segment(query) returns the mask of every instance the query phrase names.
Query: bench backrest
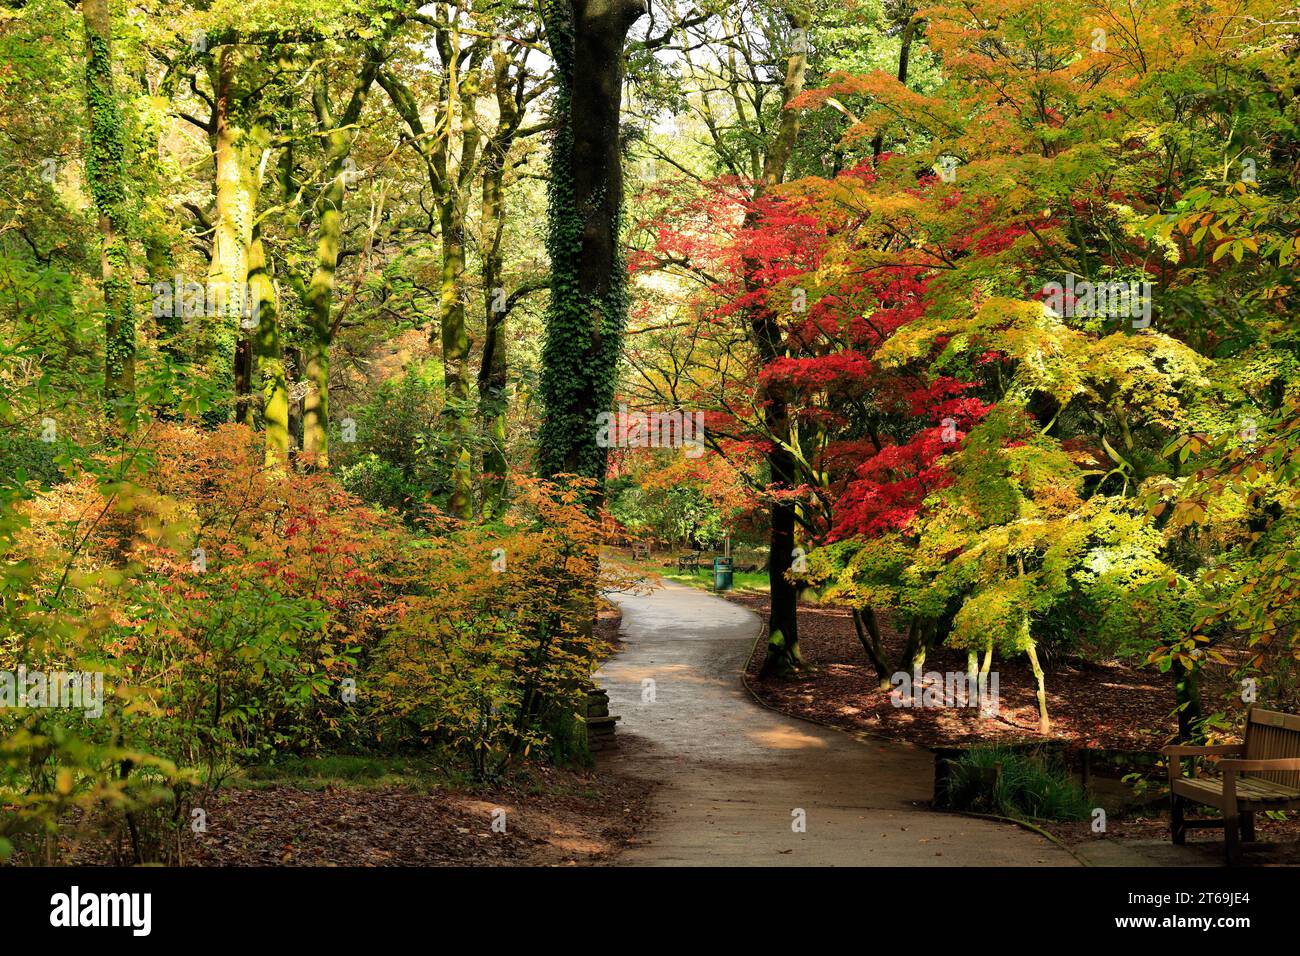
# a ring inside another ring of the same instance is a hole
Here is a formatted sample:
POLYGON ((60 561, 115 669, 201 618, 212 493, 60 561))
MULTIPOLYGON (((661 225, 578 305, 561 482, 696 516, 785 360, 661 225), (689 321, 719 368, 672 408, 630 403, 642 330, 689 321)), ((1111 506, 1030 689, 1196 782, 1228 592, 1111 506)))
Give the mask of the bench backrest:
MULTIPOLYGON (((1251 707, 1248 713, 1245 737, 1245 759, 1300 758, 1300 716, 1251 707)), ((1248 774, 1252 776, 1289 787, 1300 788, 1300 771, 1274 771, 1248 774)))

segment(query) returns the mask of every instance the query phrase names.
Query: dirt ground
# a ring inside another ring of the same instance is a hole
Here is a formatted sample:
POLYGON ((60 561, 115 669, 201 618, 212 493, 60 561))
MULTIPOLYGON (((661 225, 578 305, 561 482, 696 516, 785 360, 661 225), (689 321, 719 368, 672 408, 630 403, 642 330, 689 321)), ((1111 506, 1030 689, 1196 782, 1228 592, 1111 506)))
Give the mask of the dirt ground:
MULTIPOLYGON (((180 864, 192 866, 545 866, 602 865, 626 844, 644 820, 651 785, 633 778, 606 773, 535 768, 526 785, 466 790, 412 785, 307 787, 293 784, 223 788, 202 807, 204 832, 185 831, 180 864)), ((94 828, 78 827, 73 816, 61 834, 59 863, 73 865, 130 865, 133 861, 125 832, 106 835, 94 828)), ((10 864, 37 862, 18 853, 10 864)))
POLYGON ((311 791, 283 788, 225 792, 208 816, 208 832, 196 837, 192 864, 210 866, 274 865, 337 866, 485 866, 508 865, 555 866, 600 864, 621 848, 640 825, 649 788, 640 782, 607 774, 553 772, 552 792, 501 791, 465 792, 443 790, 423 793, 400 788, 311 791), (493 829, 494 816, 504 822, 504 833, 493 829))
MULTIPOLYGON (((792 680, 755 682, 762 655, 757 653, 747 669, 752 689, 766 702, 781 709, 837 726, 935 747, 1060 739, 1084 746, 1139 750, 1157 750, 1177 728, 1171 713, 1172 691, 1156 676, 1117 664, 1094 664, 1078 661, 1053 661, 1045 682, 1052 728, 1049 738, 1039 734, 1034 676, 1024 660, 996 660, 1000 706, 996 719, 952 708, 908 709, 893 706, 888 691, 879 690, 876 674, 858 640, 847 608, 804 604, 799 611, 800 645, 813 672, 792 680)), ((931 653, 925 663, 925 671, 965 672, 965 654, 942 648, 931 653)), ((727 597, 767 618, 767 596, 744 593, 727 597)), ((896 658, 904 644, 904 636, 882 620, 882 637, 891 656, 896 658)))

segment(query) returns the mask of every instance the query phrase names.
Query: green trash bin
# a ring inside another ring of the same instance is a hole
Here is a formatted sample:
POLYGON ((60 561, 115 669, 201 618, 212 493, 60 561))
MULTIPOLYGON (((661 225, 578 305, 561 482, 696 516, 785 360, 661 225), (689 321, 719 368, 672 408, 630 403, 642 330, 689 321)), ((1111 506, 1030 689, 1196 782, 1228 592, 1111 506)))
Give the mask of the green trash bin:
POLYGON ((714 586, 715 591, 725 591, 733 588, 733 568, 731 559, 724 557, 715 557, 713 564, 714 586))

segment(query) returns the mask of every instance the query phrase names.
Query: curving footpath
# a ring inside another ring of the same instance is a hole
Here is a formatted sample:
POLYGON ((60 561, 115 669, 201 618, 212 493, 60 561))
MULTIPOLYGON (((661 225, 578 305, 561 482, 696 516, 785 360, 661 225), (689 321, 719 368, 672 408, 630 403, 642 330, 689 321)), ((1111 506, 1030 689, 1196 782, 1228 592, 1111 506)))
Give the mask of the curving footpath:
POLYGON ((653 816, 636 843, 618 857, 618 865, 1078 866, 1072 855, 1040 836, 1011 825, 928 811, 923 805, 931 795, 933 766, 929 752, 907 744, 858 738, 768 710, 752 700, 739 679, 762 623, 753 612, 702 591, 669 583, 648 595, 614 595, 623 612, 623 649, 606 663, 596 678, 609 694, 612 713, 622 716, 618 732, 620 747, 601 759, 602 766, 657 782, 653 816), (795 832, 802 817, 804 832, 795 832))

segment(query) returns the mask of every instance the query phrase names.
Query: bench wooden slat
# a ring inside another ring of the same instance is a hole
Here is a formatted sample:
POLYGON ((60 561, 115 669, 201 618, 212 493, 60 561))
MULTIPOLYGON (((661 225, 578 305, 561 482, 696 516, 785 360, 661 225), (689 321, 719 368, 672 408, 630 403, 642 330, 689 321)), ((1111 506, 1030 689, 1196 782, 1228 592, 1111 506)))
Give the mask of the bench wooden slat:
MULTIPOLYGON (((1281 713, 1253 708, 1248 717, 1245 753, 1247 759, 1274 759, 1300 757, 1300 717, 1281 713)), ((1260 778, 1289 787, 1300 788, 1300 771, 1267 771, 1251 773, 1252 777, 1260 778)))
MULTIPOLYGON (((1236 780, 1237 803, 1275 804, 1282 803, 1300 805, 1300 790, 1256 778, 1243 776, 1236 780)), ((1186 778, 1175 782, 1174 791, 1189 798, 1223 809, 1223 778, 1186 778)))

